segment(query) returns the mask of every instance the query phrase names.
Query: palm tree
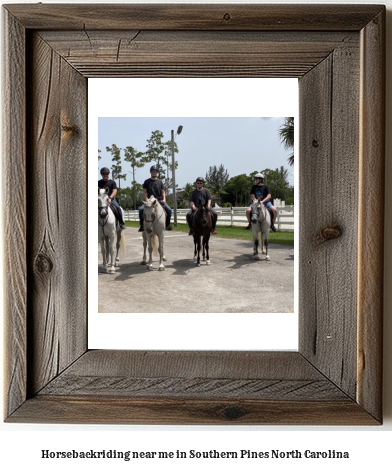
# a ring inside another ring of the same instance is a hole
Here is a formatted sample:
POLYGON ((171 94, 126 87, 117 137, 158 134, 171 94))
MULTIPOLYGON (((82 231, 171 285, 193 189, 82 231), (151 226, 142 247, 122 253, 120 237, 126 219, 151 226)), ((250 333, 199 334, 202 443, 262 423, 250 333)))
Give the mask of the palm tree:
MULTIPOLYGON (((286 150, 287 149, 294 148, 294 117, 286 117, 284 124, 280 127, 279 132, 279 136, 286 150)), ((288 159, 289 165, 294 165, 294 153, 288 159)))

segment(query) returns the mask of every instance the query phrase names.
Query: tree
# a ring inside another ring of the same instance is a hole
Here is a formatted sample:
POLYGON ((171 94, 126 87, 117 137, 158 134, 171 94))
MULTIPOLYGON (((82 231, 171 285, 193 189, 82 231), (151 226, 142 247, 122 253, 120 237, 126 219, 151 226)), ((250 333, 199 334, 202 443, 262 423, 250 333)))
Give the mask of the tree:
POLYGON ((271 193, 272 199, 277 199, 285 200, 290 194, 290 188, 289 184, 287 180, 288 175, 288 171, 283 166, 274 170, 266 169, 260 172, 264 175, 264 182, 269 188, 271 193))
POLYGON ((124 160, 130 163, 131 167, 132 177, 132 194, 134 206, 136 206, 137 194, 137 190, 134 184, 136 181, 135 177, 137 168, 141 168, 145 165, 144 156, 144 152, 138 152, 135 148, 131 146, 127 146, 124 150, 124 160))
POLYGON ((132 202, 133 209, 137 210, 140 204, 143 199, 143 192, 142 185, 136 182, 137 181, 132 181, 132 186, 131 190, 132 202))
POLYGON ((206 187, 221 200, 221 196, 225 193, 223 189, 229 178, 229 175, 222 163, 219 167, 215 166, 210 166, 205 178, 206 182, 206 187))
MULTIPOLYGON (((172 188, 172 184, 173 180, 170 177, 169 169, 171 172, 171 176, 173 176, 172 155, 172 144, 171 140, 164 143, 164 157, 165 155, 164 161, 166 165, 166 178, 163 180, 166 194, 168 194, 168 190, 172 188)), ((175 156, 179 152, 178 147, 174 140, 173 145, 175 156)), ((176 170, 178 167, 178 163, 176 160, 174 164, 176 170)))
MULTIPOLYGON (((286 149, 294 149, 294 117, 286 117, 284 124, 280 128, 278 132, 280 137, 281 141, 286 149)), ((294 165, 294 153, 288 159, 289 165, 294 165)))
POLYGON ((191 196, 192 193, 195 188, 195 185, 190 183, 186 183, 185 187, 183 189, 182 194, 184 202, 186 202, 188 206, 189 205, 191 196))
POLYGON ((112 169, 112 176, 114 180, 119 180, 119 188, 121 188, 121 179, 125 179, 126 178, 126 174, 122 174, 121 157, 121 148, 117 147, 118 146, 114 144, 110 147, 106 146, 106 150, 112 154, 112 162, 114 162, 111 169, 112 169))
POLYGON ((246 174, 242 174, 233 177, 228 181, 224 187, 224 191, 226 195, 225 200, 229 202, 235 206, 245 206, 249 204, 250 200, 250 192, 252 185, 252 178, 246 174))
POLYGON ((147 144, 146 151, 144 154, 144 159, 147 164, 154 161, 158 169, 158 179, 164 179, 166 173, 165 170, 165 166, 167 161, 164 155, 165 145, 162 141, 163 137, 163 133, 158 130, 151 132, 151 137, 147 140, 147 144))

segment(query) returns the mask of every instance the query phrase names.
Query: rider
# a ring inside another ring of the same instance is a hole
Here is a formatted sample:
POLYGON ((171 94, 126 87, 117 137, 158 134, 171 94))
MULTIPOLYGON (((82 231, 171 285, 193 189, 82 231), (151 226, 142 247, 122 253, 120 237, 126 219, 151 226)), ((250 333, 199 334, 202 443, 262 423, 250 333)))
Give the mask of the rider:
MULTIPOLYGON (((263 183, 264 177, 260 172, 254 175, 254 184, 251 189, 251 197, 252 201, 260 197, 262 198, 261 202, 268 208, 272 210, 273 214, 273 218, 271 224, 271 231, 276 232, 275 222, 277 215, 277 211, 275 207, 270 203, 271 195, 268 186, 263 183)), ((252 202, 246 210, 246 216, 248 220, 248 225, 245 229, 250 229, 251 227, 250 218, 252 202)))
POLYGON ((123 218, 122 210, 115 198, 117 194, 117 186, 115 181, 109 179, 109 175, 110 171, 107 167, 103 167, 100 172, 102 179, 98 181, 98 188, 103 189, 108 188, 109 200, 109 205, 112 204, 116 208, 118 215, 119 224, 122 230, 126 228, 123 218))
MULTIPOLYGON (((171 215, 172 211, 170 207, 166 202, 166 197, 164 187, 162 180, 157 177, 158 173, 158 168, 154 165, 150 167, 150 173, 151 177, 144 181, 143 186, 143 198, 145 201, 153 195, 161 204, 164 208, 166 212, 166 230, 172 231, 170 223, 171 215)), ((139 208, 139 217, 140 225, 139 232, 142 232, 144 230, 143 225, 143 213, 144 205, 142 204, 139 208)))
POLYGON ((211 212, 212 216, 212 225, 211 234, 217 234, 216 228, 215 230, 218 216, 216 212, 211 208, 211 196, 208 190, 204 188, 205 181, 203 177, 198 177, 196 181, 196 189, 192 193, 190 200, 191 210, 187 213, 186 217, 190 230, 188 235, 193 235, 192 221, 192 217, 193 213, 197 210, 195 203, 198 203, 200 199, 202 203, 207 203, 206 208, 211 212))

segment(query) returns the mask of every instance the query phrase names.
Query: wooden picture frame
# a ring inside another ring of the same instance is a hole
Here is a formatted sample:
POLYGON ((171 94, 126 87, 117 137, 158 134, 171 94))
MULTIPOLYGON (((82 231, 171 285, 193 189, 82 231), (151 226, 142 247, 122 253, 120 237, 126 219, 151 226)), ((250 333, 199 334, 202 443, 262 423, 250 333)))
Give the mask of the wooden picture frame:
POLYGON ((385 100, 385 5, 130 5, 20 4, 3 6, 4 35, 3 176, 5 258, 6 391, 5 418, 8 422, 75 423, 368 425, 382 423, 382 315, 385 100), (298 77, 300 93, 300 152, 296 162, 300 175, 299 352, 129 351, 87 350, 87 216, 86 196, 87 170, 87 77, 298 77), (69 219, 86 232, 70 233, 69 219))

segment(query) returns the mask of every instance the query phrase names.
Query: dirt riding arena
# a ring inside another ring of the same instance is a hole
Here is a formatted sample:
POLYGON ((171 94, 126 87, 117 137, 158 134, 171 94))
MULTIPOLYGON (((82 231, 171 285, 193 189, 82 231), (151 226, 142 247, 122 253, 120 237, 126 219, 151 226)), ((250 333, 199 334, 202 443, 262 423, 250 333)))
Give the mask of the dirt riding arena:
POLYGON ((165 231, 165 271, 158 271, 158 257, 153 257, 154 270, 148 272, 145 265, 141 265, 143 253, 143 242, 142 235, 137 229, 128 227, 125 231, 126 246, 125 254, 120 255, 120 265, 115 274, 103 273, 100 245, 98 243, 98 290, 99 297, 98 312, 103 313, 255 313, 284 313, 293 312, 294 304, 294 247, 275 244, 269 244, 270 261, 260 254, 262 260, 253 260, 253 242, 231 239, 225 239, 212 235, 210 239, 210 257, 211 265, 207 266, 203 261, 198 269, 193 259, 194 247, 192 237, 183 232, 165 231), (264 302, 263 307, 259 306, 262 299, 264 302), (157 302, 161 302, 161 309, 159 309, 157 302))

